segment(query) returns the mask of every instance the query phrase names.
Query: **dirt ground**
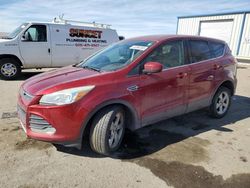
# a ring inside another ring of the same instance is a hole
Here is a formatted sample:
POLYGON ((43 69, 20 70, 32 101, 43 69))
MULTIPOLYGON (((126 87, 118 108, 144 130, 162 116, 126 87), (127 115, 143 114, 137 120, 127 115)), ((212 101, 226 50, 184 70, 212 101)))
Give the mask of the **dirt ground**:
POLYGON ((86 146, 81 152, 75 149, 56 146, 51 144, 27 139, 19 124, 16 114, 16 104, 18 89, 22 82, 38 72, 26 72, 19 81, 0 81, 1 98, 0 103, 0 187, 19 187, 23 188, 54 187, 154 187, 194 188, 199 187, 224 187, 241 188, 250 187, 250 73, 250 65, 239 64, 238 73, 238 85, 236 94, 233 99, 231 108, 227 116, 219 120, 210 118, 205 111, 199 111, 167 120, 144 128, 133 133, 126 133, 121 149, 112 157, 105 157, 95 154, 86 146))

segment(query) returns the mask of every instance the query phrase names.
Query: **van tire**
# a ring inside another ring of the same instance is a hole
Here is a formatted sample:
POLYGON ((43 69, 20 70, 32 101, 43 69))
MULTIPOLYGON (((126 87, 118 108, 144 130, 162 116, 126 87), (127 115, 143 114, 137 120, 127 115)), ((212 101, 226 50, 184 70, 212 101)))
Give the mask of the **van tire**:
POLYGON ((0 78, 4 80, 13 80, 19 77, 21 73, 21 67, 19 63, 18 63, 16 59, 12 58, 4 58, 0 59, 0 78))
POLYGON ((232 94, 230 90, 226 87, 223 87, 223 86, 219 88, 213 98, 212 103, 210 106, 209 111, 210 116, 214 118, 221 118, 225 116, 226 115, 231 104, 231 100, 232 94))
POLYGON ((93 120, 90 132, 90 145, 93 151, 97 152, 97 153, 105 155, 109 155, 117 150, 120 146, 124 135, 125 129, 125 112, 122 107, 118 106, 113 106, 106 108, 97 113, 93 120))

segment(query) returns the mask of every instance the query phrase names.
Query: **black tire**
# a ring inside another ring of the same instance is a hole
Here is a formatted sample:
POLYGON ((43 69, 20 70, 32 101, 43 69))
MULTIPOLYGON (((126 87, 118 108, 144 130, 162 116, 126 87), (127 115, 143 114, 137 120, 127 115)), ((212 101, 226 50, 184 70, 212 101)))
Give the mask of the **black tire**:
POLYGON ((231 91, 227 88, 222 86, 223 87, 220 87, 216 93, 213 98, 212 103, 210 106, 209 111, 210 116, 216 118, 221 118, 225 116, 226 115, 231 104, 231 99, 232 95, 231 91), (225 108, 225 103, 221 100, 220 95, 222 98, 224 94, 225 98, 227 94, 228 95, 227 104, 225 108))
POLYGON ((122 107, 116 106, 111 106, 113 107, 108 107, 104 109, 97 113, 98 114, 94 117, 90 132, 90 145, 93 151, 105 155, 109 155, 117 150, 120 146, 124 135, 125 129, 125 112, 122 107), (111 147, 110 145, 112 142, 112 135, 111 126, 114 127, 113 125, 114 121, 118 121, 121 122, 121 130, 117 129, 117 135, 121 135, 122 136, 116 137, 121 139, 116 139, 116 141, 114 141, 114 146, 111 147), (121 120, 118 120, 118 116, 121 116, 121 120), (119 130, 119 134, 118 133, 119 130))
POLYGON ((0 59, 0 78, 4 80, 13 80, 19 77, 21 73, 21 67, 17 60, 13 58, 2 58, 4 59, 0 59), (6 72, 6 68, 4 67, 8 66, 12 68, 11 69, 12 72, 6 72))

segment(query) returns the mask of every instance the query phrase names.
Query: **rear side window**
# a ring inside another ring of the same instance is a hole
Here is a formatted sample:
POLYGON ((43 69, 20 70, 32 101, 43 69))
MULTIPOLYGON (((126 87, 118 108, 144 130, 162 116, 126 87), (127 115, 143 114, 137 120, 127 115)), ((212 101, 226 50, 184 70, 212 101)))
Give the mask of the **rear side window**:
POLYGON ((224 53, 225 45, 221 43, 215 42, 210 42, 211 49, 214 56, 215 57, 217 58, 218 57, 222 56, 224 53))
POLYGON ((197 40, 191 40, 189 41, 190 47, 191 62, 193 63, 201 61, 210 59, 211 57, 212 59, 212 55, 208 45, 208 43, 207 41, 197 40))

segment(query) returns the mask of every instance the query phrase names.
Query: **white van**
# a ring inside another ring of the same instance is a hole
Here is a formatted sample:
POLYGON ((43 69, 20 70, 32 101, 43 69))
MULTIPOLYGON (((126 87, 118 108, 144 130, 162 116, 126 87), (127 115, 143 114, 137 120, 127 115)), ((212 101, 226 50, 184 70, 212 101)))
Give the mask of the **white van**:
POLYGON ((93 23, 71 21, 67 20, 55 20, 50 23, 40 23, 36 22, 24 23, 3 39, 0 39, 0 77, 3 79, 15 79, 21 73, 21 69, 32 68, 41 68, 60 67, 77 63, 83 60, 87 57, 105 47, 115 42, 119 41, 119 37, 116 31, 110 28, 110 25, 101 24, 93 22, 93 23), (79 24, 72 25, 71 23, 75 22, 79 24))

